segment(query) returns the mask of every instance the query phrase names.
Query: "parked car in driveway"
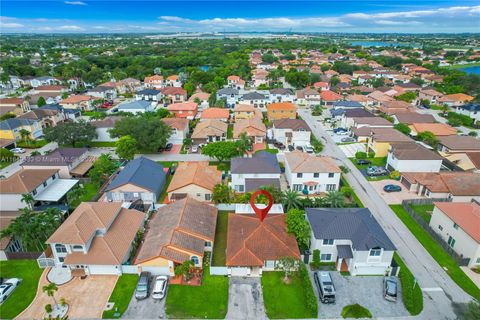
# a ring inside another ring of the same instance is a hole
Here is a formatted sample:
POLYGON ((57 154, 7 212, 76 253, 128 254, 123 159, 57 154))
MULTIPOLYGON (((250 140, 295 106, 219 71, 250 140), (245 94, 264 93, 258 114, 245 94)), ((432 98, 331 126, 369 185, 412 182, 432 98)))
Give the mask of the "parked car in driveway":
POLYGON ((149 272, 142 272, 140 275, 135 291, 135 298, 138 300, 146 299, 149 295, 150 283, 150 278, 151 276, 149 272))
POLYGON ((335 128, 333 131, 334 133, 339 134, 345 134, 349 131, 345 128, 335 128))
POLYGON ((367 165, 371 164, 371 161, 369 160, 363 159, 360 159, 356 160, 357 165, 367 165))
POLYGON ((192 145, 191 149, 191 153, 197 153, 198 151, 198 146, 196 145, 192 145))
POLYGON ((385 277, 384 279, 383 288, 384 298, 389 301, 396 302, 397 298, 397 279, 394 277, 385 277))
POLYGON ((296 149, 292 146, 294 145, 288 145, 288 151, 290 151, 291 152, 295 150, 296 149))
POLYGON ((314 149, 310 146, 304 146, 303 149, 303 151, 307 153, 312 154, 314 153, 314 149))
POLYGON ((164 150, 167 151, 171 151, 171 150, 173 146, 173 144, 171 143, 167 143, 167 145, 166 145, 164 150))
POLYGON ((350 142, 354 142, 356 141, 355 138, 351 137, 345 137, 341 139, 341 142, 345 142, 343 143, 350 142))
POLYGON ((401 187, 397 185, 389 184, 390 185, 385 185, 383 188, 384 191, 387 192, 399 192, 403 189, 401 187))
POLYGON ((376 166, 369 166, 367 170, 367 175, 370 176, 378 176, 385 175, 388 173, 386 169, 382 167, 376 166))
POLYGON ((10 150, 14 153, 20 154, 25 153, 25 150, 22 148, 14 148, 10 150))
POLYGON ((278 148, 279 150, 283 150, 285 149, 285 145, 283 143, 279 142, 275 142, 273 143, 274 147, 278 148))
POLYGON ((5 280, 0 286, 0 304, 7 300, 7 299, 20 284, 21 280, 17 278, 12 278, 5 280))
POLYGON ((331 304, 335 303, 335 288, 331 276, 329 272, 318 271, 314 273, 314 280, 318 290, 320 302, 327 304, 331 304))
POLYGON ((160 300, 164 298, 166 294, 168 283, 168 277, 166 276, 157 276, 155 282, 154 288, 152 294, 152 298, 154 299, 158 299, 160 300))

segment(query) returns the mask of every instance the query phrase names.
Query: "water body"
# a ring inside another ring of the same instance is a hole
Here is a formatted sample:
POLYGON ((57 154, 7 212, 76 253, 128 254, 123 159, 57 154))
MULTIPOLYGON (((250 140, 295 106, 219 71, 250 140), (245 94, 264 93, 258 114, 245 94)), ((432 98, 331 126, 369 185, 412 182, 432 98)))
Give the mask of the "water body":
POLYGON ((475 74, 480 75, 480 66, 469 66, 471 67, 460 68, 459 70, 463 71, 469 74, 475 74))
POLYGON ((395 42, 375 41, 351 41, 350 44, 355 46, 372 47, 396 47, 400 46, 407 47, 419 47, 419 45, 415 43, 401 43, 395 42))
POLYGON ((205 72, 209 70, 209 66, 207 65, 202 65, 204 66, 200 66, 200 69, 205 72))

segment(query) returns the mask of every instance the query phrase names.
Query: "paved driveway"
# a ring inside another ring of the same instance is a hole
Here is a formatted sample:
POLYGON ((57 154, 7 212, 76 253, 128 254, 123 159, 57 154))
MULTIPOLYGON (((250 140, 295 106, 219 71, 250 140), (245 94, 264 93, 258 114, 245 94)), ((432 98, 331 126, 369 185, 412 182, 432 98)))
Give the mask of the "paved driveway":
POLYGON ((370 183, 381 197, 382 197, 387 204, 401 204, 403 200, 412 199, 418 199, 425 198, 407 190, 406 187, 396 180, 384 179, 386 180, 375 181, 371 181, 370 183), (399 185, 403 190, 399 192, 390 192, 390 193, 383 191, 383 187, 389 184, 399 185))
MULTIPOLYGON (((160 300, 153 299, 151 296, 153 289, 153 279, 150 288, 150 295, 147 299, 141 300, 137 300, 134 295, 133 295, 128 307, 124 314, 122 315, 122 319, 166 319, 165 308, 166 295, 164 299, 160 300)), ((167 293, 168 295, 168 288, 167 293)))
MULTIPOLYGON (((68 317, 71 319, 80 318, 101 318, 106 305, 111 294, 115 286, 118 276, 89 276, 85 279, 75 278, 66 284, 58 286, 58 290, 55 294, 56 299, 64 298, 69 305, 68 317)), ((52 304, 52 298, 47 296, 42 290, 42 287, 48 283, 46 276, 47 268, 40 279, 36 296, 31 305, 22 313, 16 318, 21 319, 39 319, 43 318, 45 312, 44 308, 46 304, 52 304)))
POLYGON ((346 157, 350 158, 355 157, 356 152, 364 152, 366 151, 365 144, 363 143, 351 143, 353 144, 339 145, 339 147, 346 156, 346 157))
MULTIPOLYGON (((403 305, 400 285, 399 288, 397 302, 392 302, 386 301, 383 297, 383 276, 343 276, 336 272, 331 272, 332 279, 334 283, 336 291, 336 304, 322 304, 318 299, 319 307, 319 318, 340 318, 342 309, 346 306, 357 303, 367 308, 372 313, 373 317, 402 317, 410 315, 403 305)), ((318 298, 317 288, 311 276, 315 292, 318 298)))
POLYGON ((254 319, 267 319, 265 312, 260 278, 251 278, 231 277, 229 283, 229 294, 228 311, 225 319, 247 320, 254 319))

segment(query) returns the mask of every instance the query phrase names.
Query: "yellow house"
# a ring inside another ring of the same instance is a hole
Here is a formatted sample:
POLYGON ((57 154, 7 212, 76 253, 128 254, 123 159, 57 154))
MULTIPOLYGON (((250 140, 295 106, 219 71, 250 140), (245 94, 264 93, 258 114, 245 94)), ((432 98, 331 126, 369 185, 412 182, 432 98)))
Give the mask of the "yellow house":
POLYGON ((367 139, 367 152, 374 152, 376 157, 386 157, 390 148, 390 144, 393 143, 412 142, 413 140, 407 136, 400 132, 392 128, 370 128, 371 132, 370 136, 367 139))
POLYGON ((218 209, 208 204, 186 197, 186 198, 176 201, 158 209, 152 216, 149 223, 149 227, 142 245, 139 250, 134 264, 138 266, 140 271, 151 271, 159 273, 165 273, 173 276, 174 272, 175 266, 189 260, 192 261, 197 268, 202 268, 204 252, 212 250, 214 242, 218 209))
POLYGON ((282 119, 295 119, 296 117, 296 107, 293 103, 287 102, 280 102, 278 103, 272 103, 267 106, 267 116, 270 121, 282 119))
POLYGON ((14 118, 10 118, 0 122, 0 139, 16 140, 20 140, 24 138, 21 134, 22 130, 26 130, 30 133, 28 137, 29 139, 34 140, 42 136, 43 136, 43 132, 41 122, 36 120, 28 119, 14 118))

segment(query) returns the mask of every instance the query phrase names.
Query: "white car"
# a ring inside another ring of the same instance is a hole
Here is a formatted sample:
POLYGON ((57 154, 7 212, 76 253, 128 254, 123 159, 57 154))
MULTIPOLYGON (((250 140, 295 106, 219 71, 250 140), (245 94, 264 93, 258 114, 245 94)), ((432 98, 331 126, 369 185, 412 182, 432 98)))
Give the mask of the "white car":
POLYGON ((303 149, 303 151, 310 154, 314 153, 314 149, 310 146, 304 146, 303 149))
POLYGON ((10 278, 12 279, 7 279, 4 283, 0 285, 0 304, 1 304, 12 294, 15 289, 21 282, 21 280, 17 278, 10 278))
POLYGON ((168 277, 166 276, 157 276, 155 280, 154 289, 153 288, 152 298, 154 299, 158 299, 160 300, 164 298, 166 294, 168 283, 168 277))
POLYGON ((196 145, 192 145, 191 149, 191 153, 197 153, 198 151, 198 146, 196 145))
POLYGON ((22 154, 20 153, 25 153, 25 150, 22 148, 14 148, 10 150, 14 153, 15 153, 22 154))

